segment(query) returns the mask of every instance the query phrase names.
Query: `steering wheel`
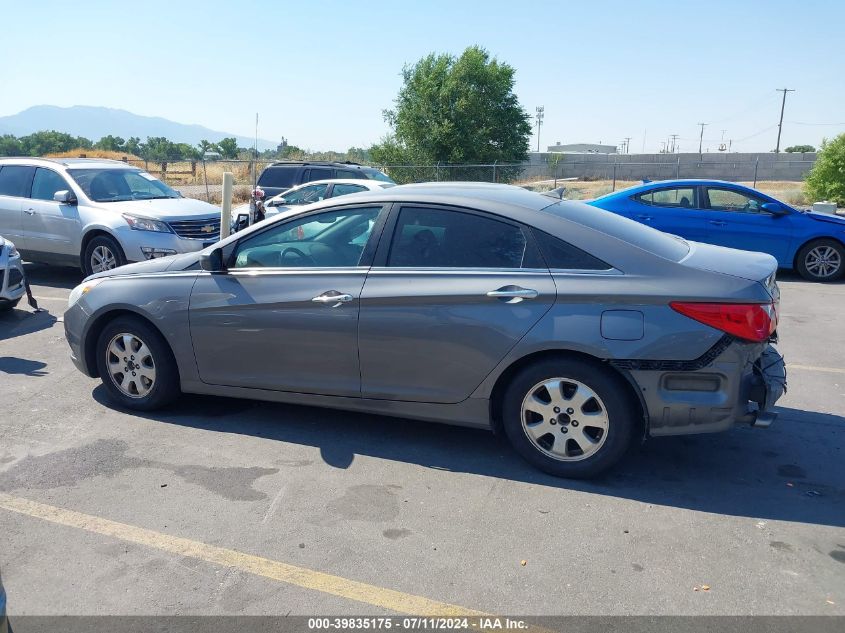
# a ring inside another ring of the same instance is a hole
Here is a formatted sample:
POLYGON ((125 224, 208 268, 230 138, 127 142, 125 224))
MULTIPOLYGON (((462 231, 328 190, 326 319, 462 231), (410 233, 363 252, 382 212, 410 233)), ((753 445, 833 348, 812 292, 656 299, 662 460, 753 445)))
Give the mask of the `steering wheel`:
POLYGON ((288 247, 281 252, 280 258, 283 263, 288 253, 292 253, 298 258, 302 260, 306 265, 315 266, 317 265, 313 258, 299 249, 294 247, 288 247))

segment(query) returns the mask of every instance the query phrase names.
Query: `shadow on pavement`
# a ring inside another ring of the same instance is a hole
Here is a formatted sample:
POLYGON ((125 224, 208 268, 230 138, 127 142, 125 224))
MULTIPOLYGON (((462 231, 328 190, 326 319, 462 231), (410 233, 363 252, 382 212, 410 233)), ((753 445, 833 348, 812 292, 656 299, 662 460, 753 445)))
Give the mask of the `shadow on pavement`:
POLYGON ((6 357, 0 356, 0 372, 10 374, 15 374, 31 376, 43 376, 49 374, 43 369, 47 366, 46 363, 15 357, 6 357))
POLYGON ((40 286, 70 290, 80 283, 84 277, 82 272, 78 268, 55 266, 33 263, 25 263, 24 266, 25 273, 31 286, 40 286))
POLYGON ((0 312, 0 341, 13 338, 51 328, 57 322, 57 317, 45 310, 37 313, 30 311, 28 307, 24 307, 22 303, 18 307, 9 311, 0 312))
MULTIPOLYGON (((336 468, 347 469, 358 454, 448 471, 463 472, 551 487, 575 490, 712 513, 845 527, 845 417, 780 407, 779 418, 769 430, 739 428, 721 434, 651 439, 642 446, 633 449, 618 467, 599 479, 588 482, 553 478, 524 463, 503 439, 488 432, 410 420, 316 408, 205 396, 185 395, 167 411, 137 414, 150 420, 216 432, 249 435, 273 441, 317 447, 325 463, 336 468)), ((97 401, 110 407, 102 385, 92 392, 97 401)))

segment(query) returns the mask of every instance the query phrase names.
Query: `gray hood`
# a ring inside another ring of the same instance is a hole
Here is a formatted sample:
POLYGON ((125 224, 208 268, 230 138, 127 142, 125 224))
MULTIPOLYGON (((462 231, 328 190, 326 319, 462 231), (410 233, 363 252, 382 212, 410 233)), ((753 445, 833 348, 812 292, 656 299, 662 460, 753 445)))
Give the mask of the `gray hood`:
POLYGON ((198 262, 202 251, 194 252, 153 259, 125 265, 112 270, 109 270, 94 274, 86 278, 86 281, 92 279, 119 276, 147 274, 183 270, 198 262))

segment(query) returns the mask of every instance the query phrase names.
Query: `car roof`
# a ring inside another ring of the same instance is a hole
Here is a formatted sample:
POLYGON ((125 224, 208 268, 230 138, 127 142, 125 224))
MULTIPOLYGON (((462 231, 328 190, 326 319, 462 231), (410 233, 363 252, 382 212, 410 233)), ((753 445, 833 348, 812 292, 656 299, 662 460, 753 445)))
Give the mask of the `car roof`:
POLYGON ((739 183, 724 180, 706 179, 689 179, 674 179, 650 181, 635 185, 600 196, 596 199, 608 198, 625 195, 626 196, 641 191, 645 191, 654 188, 680 186, 711 186, 728 187, 756 191, 755 189, 739 183))
POLYGON ((317 184, 352 184, 365 186, 371 189, 382 188, 381 185, 388 185, 392 183, 370 179, 349 179, 339 178, 337 179, 324 179, 312 181, 291 187, 288 191, 301 188, 307 186, 317 184))
POLYGON ((62 157, 58 158, 38 157, 22 157, 8 157, 0 158, 0 164, 4 163, 13 164, 21 164, 28 165, 34 163, 45 163, 55 165, 59 165, 70 168, 76 167, 97 168, 113 168, 140 169, 122 161, 98 158, 74 158, 70 157, 66 158, 62 157))
POLYGON ((354 168, 366 168, 368 166, 353 162, 347 161, 342 162, 340 161, 306 161, 284 160, 279 161, 275 161, 269 166, 285 166, 283 165, 298 166, 312 165, 319 166, 340 166, 354 168))

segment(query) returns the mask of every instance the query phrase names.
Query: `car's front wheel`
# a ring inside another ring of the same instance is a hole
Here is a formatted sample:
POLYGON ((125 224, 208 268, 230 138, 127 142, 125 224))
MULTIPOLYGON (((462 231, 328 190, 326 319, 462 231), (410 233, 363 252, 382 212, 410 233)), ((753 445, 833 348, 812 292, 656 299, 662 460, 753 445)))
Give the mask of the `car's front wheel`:
POLYGON ((117 241, 110 237, 105 235, 98 235, 89 241, 86 246, 82 255, 82 265, 83 271, 86 276, 103 271, 110 270, 123 265, 127 263, 124 253, 117 241))
POLYGON ((809 243, 800 250, 797 257, 797 267, 800 274, 805 278, 812 281, 828 282, 839 279, 845 272, 845 249, 841 243, 831 239, 820 239, 809 243))
POLYGON ((536 363, 521 370, 513 379, 505 392, 502 410, 504 430, 515 449, 527 460, 540 469, 552 475, 575 478, 593 477, 613 466, 623 455, 631 443, 636 426, 638 409, 621 379, 604 367, 577 359, 560 358, 536 363))
POLYGON ((134 317, 120 317, 107 324, 99 336, 97 343, 97 367, 103 384, 111 400, 122 407, 138 410, 151 410, 159 408, 173 401, 181 393, 177 367, 169 346, 160 333, 142 319, 134 317))

